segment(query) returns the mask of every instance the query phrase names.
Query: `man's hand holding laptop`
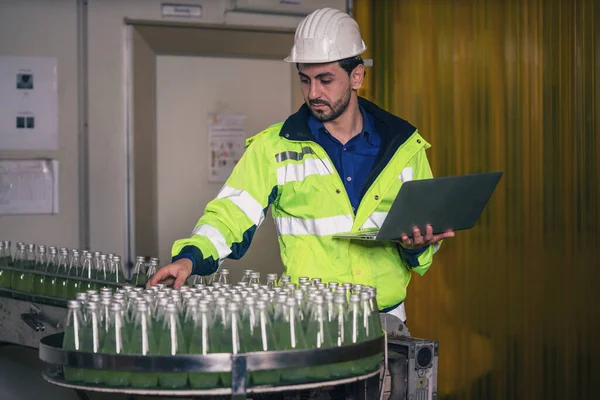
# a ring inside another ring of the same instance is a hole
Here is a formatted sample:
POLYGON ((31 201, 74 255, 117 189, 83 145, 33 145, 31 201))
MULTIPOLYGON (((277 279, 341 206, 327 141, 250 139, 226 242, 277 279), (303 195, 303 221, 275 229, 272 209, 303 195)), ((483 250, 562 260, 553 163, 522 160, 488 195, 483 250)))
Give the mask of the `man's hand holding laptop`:
POLYGON ((416 250, 421 249, 445 239, 453 237, 455 235, 453 231, 449 231, 442 233, 434 235, 433 233, 433 229, 431 225, 427 225, 425 235, 422 235, 419 228, 415 227, 413 230, 413 235, 412 239, 405 234, 399 239, 392 240, 395 242, 399 243, 403 248, 411 250, 416 250))

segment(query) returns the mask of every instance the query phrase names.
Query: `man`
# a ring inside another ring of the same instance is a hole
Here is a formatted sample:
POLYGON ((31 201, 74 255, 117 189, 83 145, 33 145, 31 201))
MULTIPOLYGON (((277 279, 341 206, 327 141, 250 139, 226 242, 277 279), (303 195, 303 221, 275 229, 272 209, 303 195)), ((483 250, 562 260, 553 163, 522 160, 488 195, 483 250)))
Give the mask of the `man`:
POLYGON ((452 232, 434 235, 430 226, 425 233, 415 228, 412 239, 405 235, 394 242, 375 242, 332 238, 333 234, 380 226, 403 182, 408 180, 430 178, 432 174, 425 152, 430 146, 409 123, 382 110, 375 105, 357 96, 365 74, 364 63, 360 56, 366 49, 356 21, 342 11, 326 8, 312 12, 298 26, 291 54, 284 61, 297 64, 305 104, 284 122, 273 125, 249 140, 245 153, 216 198, 208 204, 191 237, 175 241, 172 250, 172 263, 160 269, 150 281, 149 286, 162 282, 180 287, 191 274, 208 275, 214 273, 225 258, 240 259, 244 254, 270 206, 278 232, 282 261, 294 282, 301 276, 320 277, 325 281, 352 282, 376 287, 380 311, 389 312, 405 320, 403 303, 412 270, 422 275, 430 267, 434 253, 443 239, 454 236, 452 232))

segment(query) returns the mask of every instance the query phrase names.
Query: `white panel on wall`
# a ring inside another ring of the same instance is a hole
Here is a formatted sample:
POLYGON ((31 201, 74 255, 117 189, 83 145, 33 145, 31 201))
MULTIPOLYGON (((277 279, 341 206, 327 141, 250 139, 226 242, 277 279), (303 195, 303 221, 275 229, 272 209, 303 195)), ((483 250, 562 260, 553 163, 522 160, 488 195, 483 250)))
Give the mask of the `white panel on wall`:
MULTIPOLYGON (((163 56, 157 58, 157 88, 158 200, 159 256, 164 263, 170 259, 170 251, 173 241, 180 238, 189 237, 197 220, 202 214, 207 203, 215 197, 223 184, 209 183, 209 157, 208 114, 213 112, 241 114, 245 115, 245 129, 247 136, 252 136, 275 122, 284 121, 292 111, 291 104, 292 72, 289 65, 280 61, 203 57, 183 57, 163 56)), ((282 269, 277 238, 272 220, 268 218, 257 231, 248 253, 239 261, 227 260, 224 265, 232 268, 232 278, 237 279, 242 268, 250 268, 265 273, 269 271, 281 273, 282 269)))

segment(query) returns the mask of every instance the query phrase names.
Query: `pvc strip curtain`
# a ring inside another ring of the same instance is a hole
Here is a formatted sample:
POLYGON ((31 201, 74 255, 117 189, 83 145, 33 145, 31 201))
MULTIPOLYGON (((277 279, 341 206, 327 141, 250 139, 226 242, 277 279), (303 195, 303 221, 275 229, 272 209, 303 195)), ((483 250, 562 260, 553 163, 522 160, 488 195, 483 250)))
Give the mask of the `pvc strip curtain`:
POLYGON ((445 242, 426 277, 413 276, 407 299, 408 322, 413 336, 440 340, 439 391, 443 399, 568 399, 596 397, 591 383, 598 376, 600 353, 600 271, 600 133, 598 123, 600 112, 600 3, 596 0, 445 1, 441 0, 354 0, 354 12, 369 50, 365 57, 374 59, 374 67, 368 68, 364 87, 359 93, 415 125, 433 146, 428 155, 436 176, 503 170, 505 174, 481 220, 473 229, 445 242))

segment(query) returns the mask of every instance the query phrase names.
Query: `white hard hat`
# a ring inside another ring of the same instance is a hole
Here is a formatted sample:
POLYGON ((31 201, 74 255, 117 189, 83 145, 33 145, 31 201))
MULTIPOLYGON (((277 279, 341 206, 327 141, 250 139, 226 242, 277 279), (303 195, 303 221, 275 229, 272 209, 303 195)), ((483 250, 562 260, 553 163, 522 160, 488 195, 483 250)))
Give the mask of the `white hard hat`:
POLYGON ((312 12, 300 22, 296 30, 294 44, 288 57, 283 60, 292 63, 323 63, 336 61, 357 56, 366 51, 366 46, 361 37, 359 27, 356 21, 346 13, 332 8, 323 8, 312 12))

